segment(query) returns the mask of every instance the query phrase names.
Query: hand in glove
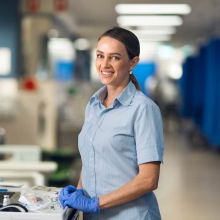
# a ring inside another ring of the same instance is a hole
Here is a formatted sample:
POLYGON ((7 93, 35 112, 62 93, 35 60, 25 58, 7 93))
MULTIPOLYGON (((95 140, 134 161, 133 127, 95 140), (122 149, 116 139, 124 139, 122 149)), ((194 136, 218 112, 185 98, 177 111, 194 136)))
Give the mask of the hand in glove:
POLYGON ((65 207, 64 204, 65 200, 64 202, 64 198, 65 196, 70 194, 78 190, 73 186, 70 185, 66 187, 61 190, 59 194, 59 200, 63 207, 65 207))
POLYGON ((92 199, 90 199, 84 196, 83 194, 83 190, 79 189, 78 190, 74 187, 70 188, 65 187, 67 188, 64 188, 62 193, 60 193, 60 201, 62 200, 61 204, 65 207, 67 205, 68 205, 76 209, 86 213, 100 213, 100 210, 98 205, 99 201, 98 198, 92 199), (70 193, 68 195, 68 192, 72 192, 70 193))

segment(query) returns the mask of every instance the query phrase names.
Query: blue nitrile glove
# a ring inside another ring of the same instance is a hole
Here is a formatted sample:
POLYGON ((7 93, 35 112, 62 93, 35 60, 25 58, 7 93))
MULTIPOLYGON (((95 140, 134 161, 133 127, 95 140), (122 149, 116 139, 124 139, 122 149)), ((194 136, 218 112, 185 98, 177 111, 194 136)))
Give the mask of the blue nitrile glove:
POLYGON ((100 213, 100 209, 98 205, 99 201, 98 198, 92 199, 90 199, 85 196, 84 197, 83 191, 82 189, 78 189, 78 190, 70 194, 63 196, 64 206, 68 205, 76 209, 86 213, 100 213))
POLYGON ((65 196, 70 194, 78 190, 73 186, 70 185, 66 187, 61 190, 59 194, 59 200, 63 207, 65 207, 64 205, 65 199, 64 201, 65 196))

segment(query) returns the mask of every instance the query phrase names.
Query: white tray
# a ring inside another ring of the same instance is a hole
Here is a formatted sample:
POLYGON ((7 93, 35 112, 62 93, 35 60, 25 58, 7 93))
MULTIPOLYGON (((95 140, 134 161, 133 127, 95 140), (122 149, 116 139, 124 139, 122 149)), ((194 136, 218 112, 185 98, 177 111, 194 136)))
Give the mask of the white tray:
MULTIPOLYGON (((64 220, 64 212, 65 214, 67 210, 67 206, 63 211, 63 213, 26 213, 8 212, 0 212, 0 220, 35 220, 64 220)), ((23 189, 21 188, 16 188, 6 187, 2 187, 0 188, 5 188, 9 190, 7 191, 20 191, 23 189)))
POLYGON ((21 213, 5 212, 1 212, 0 215, 0 219, 3 220, 35 220, 63 220, 63 216, 62 214, 40 213, 21 213))

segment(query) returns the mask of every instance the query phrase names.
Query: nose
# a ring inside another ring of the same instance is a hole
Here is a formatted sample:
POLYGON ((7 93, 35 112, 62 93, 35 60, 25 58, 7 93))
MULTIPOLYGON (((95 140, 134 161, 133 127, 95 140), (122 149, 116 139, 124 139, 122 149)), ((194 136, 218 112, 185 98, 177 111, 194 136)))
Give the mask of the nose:
POLYGON ((103 68, 110 68, 111 64, 110 66, 110 59, 107 57, 106 57, 102 60, 102 64, 101 64, 103 68))

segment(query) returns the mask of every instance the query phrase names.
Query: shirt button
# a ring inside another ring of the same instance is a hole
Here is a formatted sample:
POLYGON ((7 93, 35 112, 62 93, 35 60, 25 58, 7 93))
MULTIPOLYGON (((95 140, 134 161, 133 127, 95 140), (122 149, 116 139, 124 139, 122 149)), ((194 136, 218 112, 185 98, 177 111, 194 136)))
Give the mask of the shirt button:
POLYGON ((93 162, 93 158, 90 158, 90 161, 93 162))
POLYGON ((92 143, 93 139, 92 138, 89 139, 92 143))
POLYGON ((91 182, 94 182, 94 179, 91 179, 91 182))
POLYGON ((99 121, 96 123, 99 125, 102 123, 99 121))

